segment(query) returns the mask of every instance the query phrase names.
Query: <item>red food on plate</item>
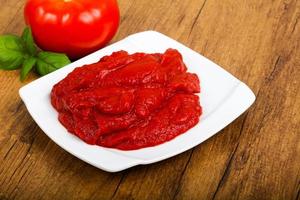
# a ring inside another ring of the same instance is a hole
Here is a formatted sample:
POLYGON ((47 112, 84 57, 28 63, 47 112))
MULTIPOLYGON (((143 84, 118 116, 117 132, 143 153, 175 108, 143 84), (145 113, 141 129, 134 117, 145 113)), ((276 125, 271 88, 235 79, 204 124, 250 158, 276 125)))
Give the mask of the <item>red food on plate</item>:
POLYGON ((112 55, 103 57, 97 63, 77 68, 64 79, 54 86, 51 93, 51 103, 59 113, 59 120, 67 129, 67 130, 80 138, 88 144, 94 144, 106 147, 124 150, 133 150, 157 145, 168 141, 185 132, 196 125, 199 121, 202 110, 199 102, 199 98, 195 93, 200 93, 200 86, 198 76, 188 72, 181 55, 177 50, 169 49, 164 53, 149 54, 141 53, 129 54, 125 51, 114 52, 112 55))

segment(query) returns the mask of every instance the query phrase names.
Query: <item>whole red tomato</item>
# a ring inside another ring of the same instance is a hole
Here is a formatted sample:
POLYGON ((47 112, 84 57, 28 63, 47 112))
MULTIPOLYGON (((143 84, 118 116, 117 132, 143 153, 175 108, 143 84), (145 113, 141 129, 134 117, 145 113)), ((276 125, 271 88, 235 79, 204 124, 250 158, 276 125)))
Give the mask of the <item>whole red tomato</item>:
POLYGON ((119 8, 116 0, 27 0, 24 11, 26 23, 31 27, 35 41, 41 49, 51 51, 65 53, 71 58, 74 59, 84 56, 102 47, 112 39, 118 29, 119 23, 119 8))

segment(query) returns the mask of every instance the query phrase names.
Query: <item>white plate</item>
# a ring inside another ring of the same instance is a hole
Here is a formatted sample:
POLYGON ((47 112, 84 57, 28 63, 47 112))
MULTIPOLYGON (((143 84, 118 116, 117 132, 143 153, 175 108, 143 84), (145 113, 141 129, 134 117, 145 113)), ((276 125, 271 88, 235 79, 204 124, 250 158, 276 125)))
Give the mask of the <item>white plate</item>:
POLYGON ((56 143, 71 154, 88 163, 105 171, 114 172, 120 171, 136 165, 153 163, 176 155, 194 147, 212 136, 229 124, 249 108, 255 99, 255 95, 246 85, 217 65, 211 61, 172 39, 160 33, 152 31, 147 31, 132 35, 122 40, 96 52, 46 76, 34 81, 20 89, 19 93, 29 112, 41 129, 56 143), (125 50, 130 53, 139 52, 155 53, 156 52, 163 52, 168 48, 175 48, 182 54, 189 71, 195 73, 200 77, 201 87, 200 101, 203 108, 203 114, 198 125, 169 142, 153 147, 130 151, 123 151, 100 147, 86 144, 76 137, 71 134, 59 123, 56 110, 51 106, 49 95, 54 84, 61 80, 76 67, 96 62, 103 56, 119 50, 125 50))

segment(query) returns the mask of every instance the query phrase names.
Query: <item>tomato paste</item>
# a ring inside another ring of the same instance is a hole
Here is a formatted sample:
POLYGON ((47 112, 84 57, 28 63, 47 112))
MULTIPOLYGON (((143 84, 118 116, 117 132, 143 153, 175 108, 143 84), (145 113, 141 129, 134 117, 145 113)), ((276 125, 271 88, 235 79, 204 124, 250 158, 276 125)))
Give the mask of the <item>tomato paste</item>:
POLYGON ((185 132, 197 124, 202 111, 199 101, 199 97, 195 93, 200 93, 200 87, 199 80, 196 74, 187 72, 187 68, 183 61, 181 54, 177 50, 169 49, 163 54, 158 53, 152 54, 141 53, 129 54, 125 51, 120 51, 112 53, 112 55, 101 58, 99 62, 77 68, 61 81, 54 86, 51 93, 51 103, 55 107, 59 114, 58 120, 72 133, 87 143, 124 150, 132 150, 157 145, 168 141, 185 132))

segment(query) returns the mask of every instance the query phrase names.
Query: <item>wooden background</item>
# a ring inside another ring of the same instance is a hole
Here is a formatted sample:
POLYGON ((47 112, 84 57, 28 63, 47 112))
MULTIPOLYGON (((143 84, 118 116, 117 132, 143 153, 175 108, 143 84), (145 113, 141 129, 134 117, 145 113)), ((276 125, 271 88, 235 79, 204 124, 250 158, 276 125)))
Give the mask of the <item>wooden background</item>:
MULTIPOLYGON (((117 41, 135 32, 152 29, 166 34, 194 49, 220 65, 250 86, 257 96, 257 100, 248 112, 244 114, 217 135, 197 147, 171 159, 147 166, 138 166, 122 172, 113 174, 104 172, 89 165, 67 153, 51 141, 32 120, 18 94, 18 89, 26 83, 20 83, 18 71, 0 71, 0 199, 177 199, 300 199, 300 43, 300 1, 294 0, 119 0, 122 17, 119 31, 113 41, 117 41)), ((22 11, 25 0, 0 0, 0 34, 11 33, 20 34, 24 27, 22 11)), ((31 75, 29 82, 37 77, 31 75)))

